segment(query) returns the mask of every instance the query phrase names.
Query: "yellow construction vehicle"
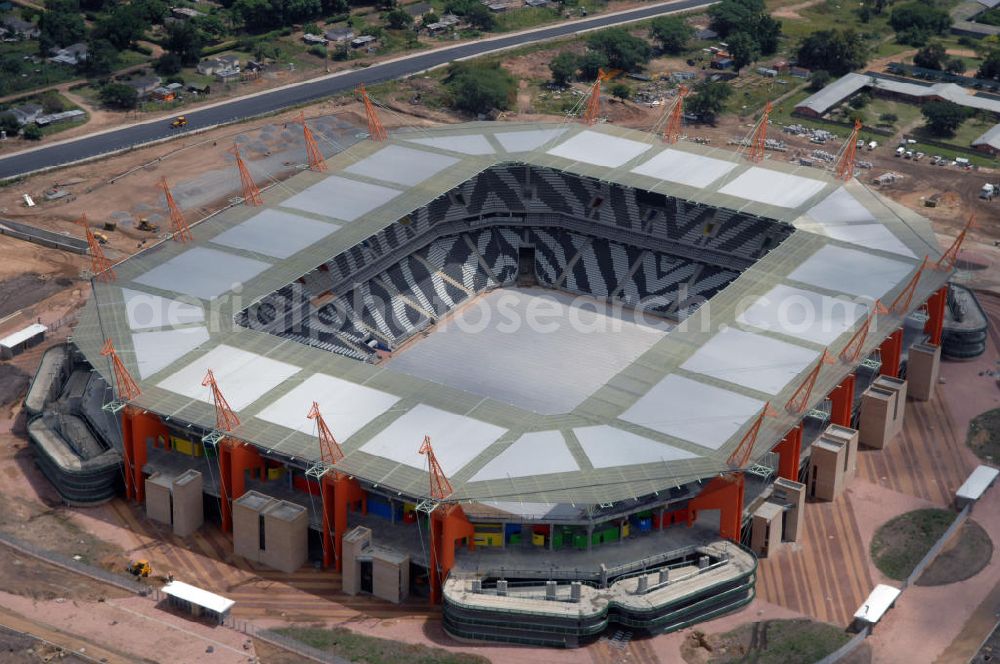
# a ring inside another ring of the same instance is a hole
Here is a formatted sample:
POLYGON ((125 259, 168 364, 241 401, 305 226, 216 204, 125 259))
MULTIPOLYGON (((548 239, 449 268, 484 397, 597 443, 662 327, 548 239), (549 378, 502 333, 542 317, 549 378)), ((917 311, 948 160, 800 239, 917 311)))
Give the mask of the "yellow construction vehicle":
POLYGON ((171 124, 171 128, 178 128, 186 126, 188 123, 186 116, 179 116, 173 120, 171 124))
POLYGON ((138 222, 137 229, 143 231, 155 233, 159 231, 159 226, 155 224, 150 223, 147 218, 141 217, 138 222))
POLYGON ((141 560, 130 561, 127 567, 128 572, 137 577, 148 578, 152 573, 152 568, 148 560, 141 559, 141 560))
POLYGON ((103 233, 96 230, 93 234, 99 243, 103 245, 108 243, 108 237, 103 233))

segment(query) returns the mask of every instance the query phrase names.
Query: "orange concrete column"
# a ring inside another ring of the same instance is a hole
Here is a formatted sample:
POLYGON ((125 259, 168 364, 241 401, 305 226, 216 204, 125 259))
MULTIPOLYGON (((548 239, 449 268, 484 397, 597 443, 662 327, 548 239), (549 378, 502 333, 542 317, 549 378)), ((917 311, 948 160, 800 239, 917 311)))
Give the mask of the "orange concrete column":
POLYGON ((432 554, 430 579, 432 604, 440 603, 443 584, 454 565, 456 545, 459 540, 466 539, 468 548, 474 549, 474 528, 459 505, 453 505, 446 507, 440 507, 432 513, 431 524, 431 548, 432 554))
POLYGON ((168 433, 166 428, 157 415, 147 412, 137 412, 132 415, 131 431, 132 447, 131 452, 133 492, 136 501, 143 502, 145 484, 142 469, 146 463, 149 443, 161 438, 166 441, 168 433))
POLYGON ((786 435, 773 451, 779 454, 779 463, 778 476, 793 481, 798 481, 800 461, 803 427, 801 423, 790 431, 786 435))
POLYGON ((221 525, 223 532, 232 532, 232 507, 230 502, 232 493, 232 479, 233 455, 231 447, 234 443, 228 439, 222 439, 216 446, 219 468, 219 482, 221 517, 221 525))
POLYGON ((241 497, 246 491, 245 487, 246 471, 262 467, 263 459, 254 447, 244 444, 237 444, 232 447, 231 467, 230 500, 235 500, 241 497))
POLYGON ((342 541, 348 524, 348 509, 350 505, 360 501, 366 506, 366 494, 357 481, 339 473, 334 480, 333 503, 333 540, 336 570, 342 572, 342 541))
POLYGON ((938 347, 941 343, 943 331, 944 318, 947 301, 948 286, 944 286, 928 298, 927 305, 927 309, 929 317, 925 325, 924 332, 930 336, 929 343, 938 347))
POLYGON ((880 351, 882 363, 880 374, 895 378, 899 375, 903 333, 902 329, 898 329, 887 337, 882 343, 880 347, 880 351))
POLYGON ((831 423, 846 427, 850 427, 854 402, 855 382, 855 374, 852 373, 845 377, 841 382, 828 396, 831 400, 831 423))
POLYGON ((688 525, 692 526, 696 519, 698 511, 720 509, 720 536, 738 543, 740 539, 744 499, 744 480, 742 472, 738 472, 727 475, 716 477, 706 484, 701 493, 690 501, 688 507, 688 525))

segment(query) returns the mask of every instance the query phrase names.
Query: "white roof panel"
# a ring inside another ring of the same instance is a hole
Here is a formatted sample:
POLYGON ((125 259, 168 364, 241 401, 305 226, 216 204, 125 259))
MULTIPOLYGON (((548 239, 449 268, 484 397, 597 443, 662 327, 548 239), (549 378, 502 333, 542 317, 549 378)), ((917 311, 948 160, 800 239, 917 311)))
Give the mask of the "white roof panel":
POLYGON ((403 415, 361 447, 361 451, 418 469, 425 469, 427 465, 426 457, 418 453, 425 435, 430 436, 435 454, 445 474, 450 476, 457 472, 502 435, 506 429, 478 420, 420 404, 403 415))
POLYGON ((844 187, 840 187, 805 213, 811 218, 825 227, 831 224, 840 224, 852 222, 874 222, 877 218, 844 187))
POLYGON ((797 267, 788 277, 789 279, 847 294, 875 298, 880 298, 916 269, 914 265, 843 247, 828 245, 821 248, 797 267))
POLYGON ((308 434, 315 434, 315 422, 306 418, 313 401, 317 402, 325 420, 338 441, 343 442, 347 440, 366 424, 389 409, 399 400, 396 396, 342 379, 323 374, 314 374, 255 415, 260 419, 308 434))
POLYGON ((721 188, 720 193, 780 207, 791 208, 801 205, 824 188, 827 184, 822 181, 802 176, 789 174, 768 168, 752 167, 721 188))
POLYGON ((892 606, 900 594, 900 589, 884 584, 877 584, 862 606, 858 609, 854 615, 855 618, 872 624, 877 623, 892 606))
POLYGON ((573 136, 559 145, 546 152, 551 155, 581 162, 607 167, 618 167, 630 161, 651 148, 650 144, 600 133, 590 130, 585 130, 573 136))
POLYGON ((723 445, 753 416, 759 413, 765 402, 675 374, 670 374, 657 383, 631 407, 620 416, 623 420, 715 450, 723 445))
POLYGON ((10 348, 18 345, 29 339, 48 330, 46 326, 39 323, 32 323, 24 328, 13 333, 4 338, 0 339, 0 346, 10 348))
POLYGON ((221 233, 212 239, 213 243, 259 253, 281 259, 287 258, 311 245, 337 230, 339 226, 272 209, 266 209, 247 220, 221 233))
POLYGON ((567 446, 561 432, 553 430, 527 433, 481 468, 469 481, 479 481, 577 471, 579 466, 567 446))
POLYGON ((200 305, 166 298, 156 295, 131 289, 123 288, 121 292, 126 306, 126 312, 130 329, 137 330, 161 327, 169 327, 200 322, 204 321, 204 311, 200 305))
POLYGON ((828 346, 842 334, 852 328, 867 311, 864 306, 844 297, 834 298, 812 291, 779 284, 753 302, 737 319, 737 323, 775 332, 823 345, 828 346))
POLYGON ((413 149, 397 145, 390 145, 344 169, 345 172, 408 186, 416 185, 439 172, 458 162, 457 158, 436 153, 413 149))
POLYGON ((759 334, 728 328, 716 334, 699 348, 681 365, 683 369, 770 394, 777 394, 794 378, 819 357, 818 352, 759 334))
POLYGON ((958 498, 972 501, 980 498, 996 479, 1000 474, 1000 470, 984 465, 979 465, 969 476, 955 494, 958 498))
POLYGON ((208 403, 213 403, 210 388, 201 385, 208 369, 212 369, 219 386, 233 410, 241 411, 269 391, 298 372, 301 368, 231 346, 223 344, 215 348, 157 384, 160 388, 208 403))
POLYGON ((179 581, 171 581, 162 587, 162 591, 166 594, 205 608, 216 613, 224 613, 234 606, 234 601, 213 593, 179 581))
POLYGON ((408 138, 407 141, 431 147, 472 155, 481 155, 492 154, 496 151, 483 134, 471 134, 467 135, 446 136, 423 138, 408 138))
POLYGON ((736 167, 735 163, 728 161, 707 157, 676 149, 666 149, 631 171, 635 173, 699 188, 706 187, 727 174, 736 167))
POLYGON ((387 203, 401 194, 400 190, 337 176, 328 176, 281 203, 282 207, 291 208, 350 222, 387 203))
POLYGON ((568 130, 560 127, 560 129, 543 129, 507 132, 498 133, 494 135, 505 151, 513 153, 531 151, 555 139, 568 130))
POLYGON ((155 374, 210 339, 207 328, 201 326, 167 330, 133 333, 131 337, 140 378, 144 379, 155 374))
POLYGON ((574 433, 591 463, 596 468, 607 468, 619 466, 653 463, 697 458, 696 454, 607 425, 574 428, 574 433))
POLYGON ((177 292, 205 299, 212 299, 233 289, 236 285, 247 281, 270 267, 269 263, 213 249, 197 246, 183 252, 135 278, 134 282, 171 292, 177 292))
POLYGON ((824 230, 828 236, 844 242, 913 258, 917 256, 902 241, 884 225, 874 224, 857 224, 824 226, 824 230))

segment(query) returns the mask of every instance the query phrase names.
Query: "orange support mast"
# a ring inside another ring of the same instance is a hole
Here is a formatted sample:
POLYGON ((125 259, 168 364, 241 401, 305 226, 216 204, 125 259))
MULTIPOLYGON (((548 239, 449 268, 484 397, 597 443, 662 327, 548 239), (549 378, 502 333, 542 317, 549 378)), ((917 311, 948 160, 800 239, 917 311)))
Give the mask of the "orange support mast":
POLYGON ((689 90, 684 84, 679 85, 677 95, 668 113, 668 118, 664 134, 664 141, 671 144, 675 144, 679 140, 683 117, 683 102, 685 97, 689 94, 689 90))
POLYGON ((363 101, 371 140, 378 142, 386 140, 388 136, 387 132, 378 117, 376 110, 367 93, 363 83, 357 87, 357 92, 361 97, 363 101))
POLYGON ((171 230, 173 235, 173 239, 182 243, 188 242, 193 240, 193 236, 187 223, 176 202, 173 197, 165 176, 160 183, 165 196, 171 222, 171 230))
POLYGON ((263 204, 261 193, 241 156, 238 145, 234 144, 232 151, 235 156, 237 166, 241 180, 243 200, 246 205, 255 206, 259 206, 263 204))
POLYGON ((857 146, 857 138, 862 125, 861 120, 855 120, 854 128, 845 146, 841 152, 836 163, 835 170, 836 175, 840 180, 848 181, 853 177, 857 146))
POLYGON ((314 401, 307 415, 307 419, 315 420, 317 427, 317 434, 319 442, 321 461, 331 466, 334 465, 344 458, 344 453, 326 423, 319 409, 318 403, 314 401))
POLYGON ((327 168, 324 157, 312 132, 308 126, 304 116, 304 112, 300 112, 299 121, 302 124, 308 160, 311 170, 318 172, 325 172, 327 168))
POLYGON ((925 256, 921 264, 916 271, 911 279, 904 288, 897 296, 888 309, 892 314, 901 316, 906 314, 909 308, 918 285, 924 270, 928 263, 928 257, 925 256))
POLYGON ((820 372, 824 364, 834 364, 834 359, 830 355, 827 349, 825 349, 816 364, 786 404, 786 409, 791 412, 796 414, 804 412, 807 409, 812 392, 820 372))
POLYGON ((776 414, 768 401, 750 428, 744 435, 736 449, 732 453, 727 461, 729 466, 737 469, 742 468, 747 464, 751 455, 760 429, 765 417, 772 416, 776 414))
POLYGON ((845 346, 840 355, 841 360, 846 363, 851 364, 859 360, 863 351, 865 341, 869 332, 872 323, 876 315, 888 314, 888 310, 883 306, 879 300, 876 300, 867 317, 845 346))
POLYGON ((111 339, 106 339, 100 354, 111 359, 114 393, 119 404, 112 405, 112 411, 121 409, 123 459, 125 468, 124 481, 127 499, 143 500, 144 495, 142 469, 146 459, 146 440, 148 435, 156 432, 159 421, 153 415, 140 413, 128 403, 141 395, 141 390, 116 352, 111 339))
POLYGON ((964 228, 949 247, 936 262, 933 267, 937 270, 950 270, 954 268, 957 262, 961 248, 967 236, 968 231, 972 229, 975 221, 975 215, 971 214, 964 228))
MULTIPOLYGON (((232 506, 230 501, 242 494, 243 469, 247 466, 245 455, 238 452, 232 439, 223 435, 215 440, 220 475, 219 480, 220 506, 222 529, 226 533, 232 530, 232 506), (233 480, 238 475, 239 485, 237 488, 233 480)), ((210 388, 216 413, 216 432, 230 432, 241 424, 239 419, 221 392, 212 370, 208 369, 202 385, 210 388)))
POLYGON ((110 338, 107 338, 100 352, 102 356, 109 357, 113 368, 115 393, 118 399, 124 402, 128 402, 133 400, 141 394, 141 390, 121 360, 116 351, 110 338))
POLYGON ((219 431, 230 432, 241 424, 237 415, 232 409, 223 395, 217 383, 212 370, 208 369, 201 385, 210 388, 216 413, 216 429, 219 431))
POLYGON ((769 116, 772 109, 772 103, 768 100, 763 114, 754 129, 747 154, 747 158, 751 161, 757 163, 764 159, 766 147, 767 129, 769 121, 769 116))
POLYGON ((89 227, 85 213, 76 223, 84 228, 91 258, 91 270, 93 277, 100 281, 107 282, 114 281, 116 277, 111 261, 107 258, 96 237, 89 227))
POLYGON ((428 456, 430 491, 430 497, 435 500, 443 500, 453 493, 452 485, 443 471, 433 451, 431 444, 431 440, 429 436, 425 436, 422 444, 419 450, 419 454, 428 456))
POLYGON ((597 78, 592 86, 587 99, 587 105, 584 113, 581 119, 583 124, 590 125, 595 125, 600 114, 600 106, 601 86, 603 81, 607 80, 612 76, 601 69, 599 69, 597 78))

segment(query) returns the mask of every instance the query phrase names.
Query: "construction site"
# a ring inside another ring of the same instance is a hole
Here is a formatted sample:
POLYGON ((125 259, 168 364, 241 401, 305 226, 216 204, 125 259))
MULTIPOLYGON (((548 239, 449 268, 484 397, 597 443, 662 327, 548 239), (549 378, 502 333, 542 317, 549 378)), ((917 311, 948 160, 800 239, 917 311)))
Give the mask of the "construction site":
MULTIPOLYGON (((89 280, 70 291, 54 289, 55 310, 37 318, 55 333, 41 350, 19 349, 10 366, 37 367, 16 417, 53 498, 88 516, 96 532, 131 531, 118 542, 184 581, 232 599, 218 606, 192 592, 170 602, 218 620, 366 616, 435 616, 446 639, 512 645, 584 648, 622 629, 637 637, 673 633, 777 598, 767 565, 810 544, 810 509, 838 502, 872 457, 901 445, 908 411, 938 399, 942 358, 977 358, 991 349, 985 310, 961 281, 972 217, 949 243, 940 243, 929 220, 859 180, 857 126, 826 171, 780 160, 768 147, 769 107, 736 145, 717 147, 682 139, 683 91, 645 132, 600 122, 600 77, 581 107, 582 122, 471 122, 403 127, 362 93, 358 114, 290 115, 253 133, 199 140, 181 150, 225 151, 225 160, 188 179, 151 160, 120 176, 141 178, 157 198, 115 201, 103 210, 79 210, 75 195, 52 199, 85 242, 64 278, 84 266, 89 280)), ((830 623, 850 618, 830 610, 830 623)))

